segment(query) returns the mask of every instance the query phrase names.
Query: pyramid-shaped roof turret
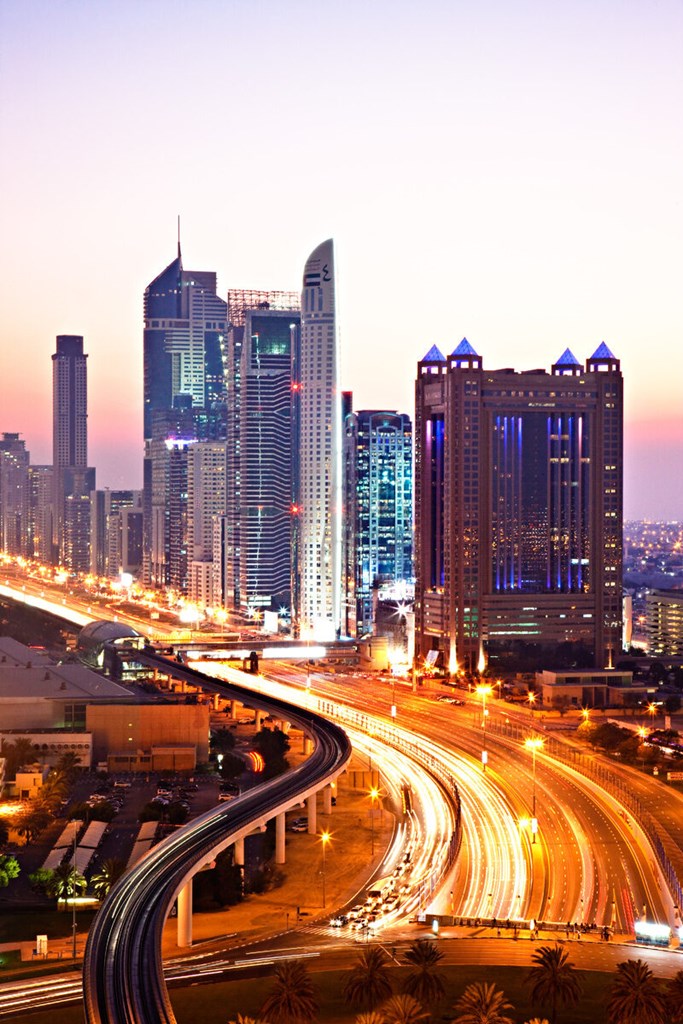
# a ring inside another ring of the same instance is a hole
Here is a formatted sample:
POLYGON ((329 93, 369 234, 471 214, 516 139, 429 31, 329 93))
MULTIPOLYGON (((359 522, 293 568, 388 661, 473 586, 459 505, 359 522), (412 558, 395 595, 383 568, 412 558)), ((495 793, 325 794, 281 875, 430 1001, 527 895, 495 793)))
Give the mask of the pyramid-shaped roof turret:
POLYGON ((457 347, 452 353, 452 356, 458 357, 459 356, 478 356, 478 353, 474 349, 466 338, 463 338, 457 347))
POLYGON ((566 348, 558 360, 555 365, 560 366, 580 366, 582 365, 577 359, 570 349, 566 348))
POLYGON ((444 356, 436 345, 432 345, 430 349, 420 362, 445 362, 445 358, 444 356))
POLYGON ((617 359, 603 340, 591 357, 591 359, 599 359, 597 360, 608 359, 612 360, 617 359))

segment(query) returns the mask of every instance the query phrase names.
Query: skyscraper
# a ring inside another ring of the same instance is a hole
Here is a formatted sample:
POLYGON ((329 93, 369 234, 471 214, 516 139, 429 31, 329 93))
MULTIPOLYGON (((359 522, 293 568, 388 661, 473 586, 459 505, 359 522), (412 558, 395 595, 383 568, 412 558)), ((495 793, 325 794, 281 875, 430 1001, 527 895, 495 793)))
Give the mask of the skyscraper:
POLYGON ((196 443, 188 448, 187 488, 188 492, 187 511, 189 596, 192 601, 203 607, 213 607, 221 604, 221 592, 215 592, 213 583, 214 531, 216 518, 224 516, 226 507, 226 494, 227 446, 225 442, 207 441, 196 443))
MULTIPOLYGON (((170 582, 169 540, 171 528, 175 536, 179 527, 170 523, 171 512, 168 491, 169 449, 166 441, 207 439, 224 441, 226 434, 226 391, 224 365, 226 319, 226 303, 216 295, 216 273, 184 270, 179 244, 177 256, 147 288, 144 297, 144 423, 145 461, 143 477, 144 565, 143 573, 146 581, 154 585, 164 585, 170 582)), ((184 556, 178 555, 176 576, 187 579, 187 572, 179 568, 184 556)))
POLYGON ((341 473, 342 469, 340 363, 336 318, 333 241, 329 239, 316 248, 306 262, 303 279, 300 348, 294 359, 295 372, 293 387, 297 389, 295 407, 295 441, 299 451, 296 508, 295 552, 296 566, 293 577, 296 587, 293 597, 293 626, 302 638, 333 639, 341 630, 341 522, 342 508, 341 473))
POLYGON ((52 355, 53 367, 53 493, 54 497, 53 534, 55 557, 58 562, 77 572, 88 572, 90 567, 90 494, 95 488, 95 469, 87 466, 87 356, 83 353, 83 336, 61 335, 56 338, 56 352, 52 355))
POLYGON ((447 359, 434 345, 419 363, 416 387, 416 654, 440 659, 445 668, 481 668, 488 662, 502 669, 516 659, 549 667, 577 662, 609 667, 620 649, 621 621, 623 411, 621 365, 603 342, 583 367, 568 349, 548 371, 484 370, 482 360, 465 338, 447 359))
POLYGON ((408 415, 378 410, 362 410, 346 416, 344 434, 344 564, 345 610, 344 631, 349 635, 362 635, 373 631, 373 589, 383 583, 395 583, 412 579, 412 425, 408 415))
POLYGON ((4 433, 0 441, 0 549, 10 554, 26 556, 29 552, 29 510, 30 506, 29 477, 29 466, 30 456, 25 446, 25 441, 21 440, 18 433, 4 433))
POLYGON ((300 327, 299 297, 297 293, 229 290, 228 296, 229 336, 228 369, 229 493, 227 511, 227 576, 230 581, 231 605, 249 617, 260 610, 277 610, 291 607, 290 585, 292 572, 291 539, 293 490, 298 453, 293 444, 292 421, 292 359, 297 350, 300 327))

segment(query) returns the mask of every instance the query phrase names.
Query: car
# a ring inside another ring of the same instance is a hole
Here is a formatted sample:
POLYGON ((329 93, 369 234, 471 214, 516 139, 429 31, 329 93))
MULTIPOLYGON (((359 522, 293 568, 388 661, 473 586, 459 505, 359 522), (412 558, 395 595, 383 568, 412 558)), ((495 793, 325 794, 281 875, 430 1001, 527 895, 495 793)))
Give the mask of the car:
POLYGON ((338 915, 330 919, 330 926, 335 927, 342 927, 346 925, 349 920, 347 916, 342 914, 343 915, 338 915))
POLYGON ((296 833, 302 833, 306 832, 308 827, 307 824, 297 823, 293 823, 289 826, 289 830, 296 833))
POLYGON ((457 699, 447 694, 439 694, 436 698, 437 702, 452 704, 456 704, 458 703, 457 699))
POLYGON ((234 800, 235 796, 232 794, 224 792, 219 792, 218 797, 218 802, 228 802, 234 800))

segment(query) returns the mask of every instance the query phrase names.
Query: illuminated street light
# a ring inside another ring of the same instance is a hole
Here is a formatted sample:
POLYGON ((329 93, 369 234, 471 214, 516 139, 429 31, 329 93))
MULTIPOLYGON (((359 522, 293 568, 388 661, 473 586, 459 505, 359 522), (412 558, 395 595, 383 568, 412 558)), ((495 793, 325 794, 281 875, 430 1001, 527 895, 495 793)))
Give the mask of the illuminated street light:
POLYGON ((486 747, 486 720, 488 712, 486 706, 486 698, 491 695, 493 688, 491 684, 480 684, 475 689, 475 693, 482 698, 482 725, 483 731, 482 754, 482 767, 485 772, 488 757, 486 747))
POLYGON ((322 846, 322 894, 323 910, 326 905, 326 864, 325 853, 327 844, 331 841, 331 834, 326 831, 321 834, 320 838, 322 846))
POLYGON ((540 737, 529 737, 524 741, 524 745, 527 750, 531 750, 532 754, 532 775, 533 779, 532 788, 532 843, 536 843, 537 822, 536 809, 536 751, 543 748, 544 740, 540 737))
POLYGON ((374 820, 374 811, 375 801, 379 796, 379 791, 376 787, 372 787, 369 793, 371 801, 371 854, 374 859, 375 845, 374 820))

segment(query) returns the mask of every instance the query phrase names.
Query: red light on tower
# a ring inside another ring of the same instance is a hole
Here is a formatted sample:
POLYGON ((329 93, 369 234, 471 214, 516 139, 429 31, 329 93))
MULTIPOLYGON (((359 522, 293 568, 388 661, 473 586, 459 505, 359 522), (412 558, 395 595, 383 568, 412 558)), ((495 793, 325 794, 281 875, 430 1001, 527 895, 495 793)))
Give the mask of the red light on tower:
POLYGON ((291 504, 290 511, 292 515, 298 515, 299 511, 299 506, 295 504, 291 504))

